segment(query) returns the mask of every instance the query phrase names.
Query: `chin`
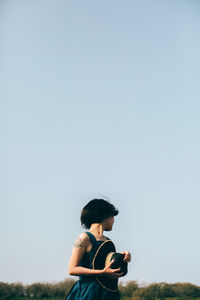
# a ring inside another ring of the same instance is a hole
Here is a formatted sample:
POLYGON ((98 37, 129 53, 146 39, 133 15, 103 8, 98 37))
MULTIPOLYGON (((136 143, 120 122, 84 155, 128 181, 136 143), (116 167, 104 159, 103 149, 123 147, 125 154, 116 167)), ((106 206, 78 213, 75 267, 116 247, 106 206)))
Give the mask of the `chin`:
POLYGON ((112 230, 112 226, 111 228, 106 228, 103 230, 107 231, 111 231, 112 230))

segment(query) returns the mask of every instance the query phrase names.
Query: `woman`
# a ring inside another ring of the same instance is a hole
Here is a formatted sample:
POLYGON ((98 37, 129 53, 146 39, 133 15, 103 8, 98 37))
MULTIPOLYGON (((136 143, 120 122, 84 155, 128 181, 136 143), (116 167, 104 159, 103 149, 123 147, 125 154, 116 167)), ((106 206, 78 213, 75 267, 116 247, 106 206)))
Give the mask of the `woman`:
MULTIPOLYGON (((83 209, 81 213, 81 223, 88 231, 80 234, 74 244, 68 268, 69 275, 79 276, 79 280, 74 285, 65 300, 119 300, 119 293, 118 289, 114 292, 104 288, 99 284, 96 278, 102 276, 107 276, 111 278, 119 278, 124 274, 120 272, 120 268, 116 269, 111 269, 112 261, 103 269, 92 269, 92 262, 98 249, 108 238, 103 235, 104 231, 111 231, 114 221, 114 216, 118 215, 118 210, 110 203, 102 199, 93 199, 83 209)), ((130 262, 131 256, 129 251, 122 252, 125 262, 130 262)))

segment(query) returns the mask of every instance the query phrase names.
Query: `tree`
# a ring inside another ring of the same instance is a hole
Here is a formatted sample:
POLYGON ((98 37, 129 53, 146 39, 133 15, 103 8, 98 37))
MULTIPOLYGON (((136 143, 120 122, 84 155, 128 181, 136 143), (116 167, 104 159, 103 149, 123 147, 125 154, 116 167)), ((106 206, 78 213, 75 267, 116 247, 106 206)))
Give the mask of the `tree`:
POLYGON ((120 295, 123 297, 131 297, 134 291, 138 289, 138 285, 136 281, 130 281, 125 284, 127 285, 123 285, 121 282, 119 285, 120 295))

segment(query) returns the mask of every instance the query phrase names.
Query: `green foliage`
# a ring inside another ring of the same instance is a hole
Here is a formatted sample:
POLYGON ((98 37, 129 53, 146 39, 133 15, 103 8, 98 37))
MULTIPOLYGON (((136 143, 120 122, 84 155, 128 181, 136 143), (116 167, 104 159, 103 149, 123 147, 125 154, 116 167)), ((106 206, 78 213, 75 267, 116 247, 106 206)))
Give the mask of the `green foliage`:
MULTIPOLYGON (((13 300, 38 300, 38 298, 30 298, 24 297, 21 297, 12 299, 13 300)), ((50 299, 57 300, 63 300, 63 298, 52 298, 50 299)), ((48 300, 51 298, 43 298, 43 300, 48 300)))
MULTIPOLYGON (((22 297, 13 299, 11 300, 38 300, 38 298, 33 298, 22 297)), ((52 298, 50 299, 57 300, 65 300, 62 298, 52 298)), ((48 300, 51 298, 41 298, 44 300, 48 300)))
POLYGON ((16 297, 23 296, 24 296, 24 286, 20 283, 13 283, 11 284, 0 282, 0 300, 12 299, 10 298, 16 299, 16 297))
POLYGON ((31 300, 36 299, 41 299, 45 300, 45 298, 48 299, 64 299, 74 283, 75 283, 75 280, 69 279, 66 280, 61 282, 55 283, 34 283, 30 285, 23 286, 21 283, 11 284, 0 282, 0 300, 13 300, 20 299, 27 300, 30 298, 31 300))
POLYGON ((143 287, 139 287, 133 291, 131 297, 129 296, 132 300, 164 300, 168 299, 172 300, 173 299, 179 300, 188 299, 186 300, 196 299, 200 298, 200 287, 198 286, 193 285, 189 283, 181 283, 169 284, 165 283, 161 282, 163 283, 153 283, 147 286, 143 287))
MULTIPOLYGON (((190 283, 178 283, 170 284, 162 282, 160 283, 153 283, 147 286, 139 286, 136 281, 130 281, 125 284, 121 283, 119 284, 119 288, 121 297, 120 300, 200 300, 200 286, 197 286, 190 283)), ((0 300, 40 300, 38 299, 47 300, 51 299, 56 300, 64 300, 75 281, 76 280, 68 279, 61 282, 55 283, 35 283, 28 285, 24 285, 21 283, 14 283, 10 284, 2 282, 0 282, 0 300)))
POLYGON ((119 287, 121 298, 126 299, 126 298, 130 298, 133 294, 138 288, 138 285, 136 281, 130 281, 125 284, 127 285, 124 285, 124 284, 120 282, 119 287))

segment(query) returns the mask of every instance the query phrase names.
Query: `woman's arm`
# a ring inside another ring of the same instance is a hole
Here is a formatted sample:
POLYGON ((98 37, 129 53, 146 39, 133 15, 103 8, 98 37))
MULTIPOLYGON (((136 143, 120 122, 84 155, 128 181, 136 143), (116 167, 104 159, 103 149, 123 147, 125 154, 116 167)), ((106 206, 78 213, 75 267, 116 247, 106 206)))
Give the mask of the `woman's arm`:
POLYGON ((72 249, 72 253, 70 259, 68 267, 68 271, 69 275, 73 275, 77 276, 82 275, 89 275, 89 269, 79 266, 79 264, 88 247, 90 246, 90 241, 88 235, 84 233, 82 233, 77 239, 74 243, 74 245, 72 249))
POLYGON ((119 269, 110 269, 112 262, 105 268, 102 270, 96 270, 83 267, 79 265, 82 258, 86 251, 91 247, 91 243, 89 238, 87 234, 83 233, 82 233, 75 242, 72 251, 71 257, 69 262, 68 271, 69 275, 81 276, 82 275, 87 275, 91 276, 92 275, 96 276, 105 275, 113 277, 120 277, 122 273, 116 273, 120 271, 120 267, 119 269))

